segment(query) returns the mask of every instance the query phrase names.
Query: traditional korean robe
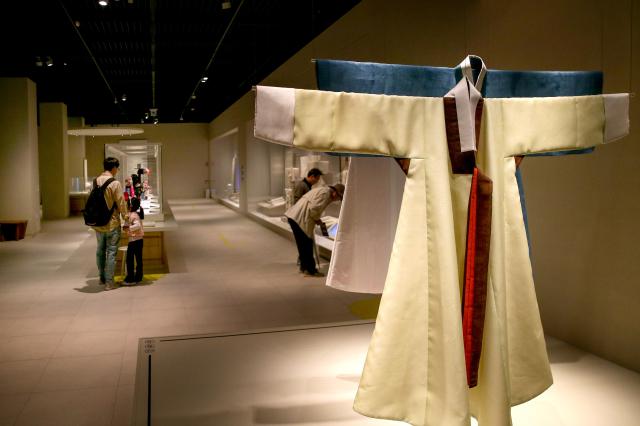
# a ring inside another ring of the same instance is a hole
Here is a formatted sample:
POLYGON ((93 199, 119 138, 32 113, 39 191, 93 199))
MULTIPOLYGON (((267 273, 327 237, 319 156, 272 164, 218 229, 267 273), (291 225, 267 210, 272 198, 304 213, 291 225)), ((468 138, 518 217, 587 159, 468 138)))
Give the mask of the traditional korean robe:
MULTIPOLYGON (((602 73, 594 71, 514 71, 486 70, 481 59, 476 56, 469 56, 456 68, 402 65, 330 60, 316 60, 317 85, 320 90, 377 94, 415 96, 444 96, 465 74, 486 97, 513 97, 594 95, 602 93, 602 73)), ((352 157, 349 167, 350 179, 344 195, 338 229, 326 282, 328 286, 347 291, 369 293, 382 293, 399 212, 404 179, 393 166, 393 160, 386 158, 357 157, 352 157), (382 200, 372 212, 369 207, 374 195, 382 200), (398 204, 384 204, 384 200, 398 200, 398 204), (365 255, 354 255, 366 251, 365 255)), ((516 174, 525 229, 528 233, 525 203, 520 171, 517 167, 516 174)), ((538 154, 532 156, 589 153, 593 148, 568 151, 538 154)))
MULTIPOLYGON (((602 73, 590 71, 559 72, 551 71, 510 71, 488 70, 485 75, 483 61, 477 57, 468 57, 456 68, 429 67, 325 60, 316 61, 318 87, 323 90, 381 94, 441 96, 465 74, 486 97, 562 96, 600 94, 602 89, 602 73)), ((404 186, 404 175, 390 157, 352 157, 339 225, 326 285, 346 291, 382 293, 395 233, 404 186), (372 200, 379 200, 375 207, 371 208, 372 200)), ((539 316, 530 265, 524 268, 509 268, 505 278, 508 288, 506 306, 510 318, 507 336, 511 405, 524 402, 539 394, 551 385, 552 379, 539 316)), ((522 264, 526 264, 523 254, 529 251, 526 211, 518 168, 514 179, 518 190, 505 192, 505 208, 510 218, 511 227, 517 230, 507 235, 507 252, 520 259, 522 264), (518 225, 520 208, 524 230, 518 225)), ((459 204, 464 204, 471 176, 456 175, 456 184, 461 186, 459 204)), ((532 155, 558 155, 592 152, 592 148, 532 155)), ((462 228, 456 235, 464 243, 462 228)), ((508 187, 513 188, 514 182, 508 182, 508 187)))
MULTIPOLYGON (((511 390, 539 377, 512 378, 509 369, 527 371, 519 365, 528 363, 530 359, 514 359, 509 352, 511 345, 528 347, 530 342, 508 332, 512 323, 528 323, 521 317, 533 314, 538 319, 537 305, 518 313, 509 309, 508 299, 521 297, 510 293, 508 278, 514 269, 530 270, 528 253, 511 252, 511 239, 524 233, 521 213, 514 219, 512 206, 505 202, 518 187, 514 180, 516 155, 592 147, 623 136, 628 132, 628 96, 621 95, 512 99, 485 99, 477 158, 478 167, 493 181, 493 189, 487 299, 478 387, 468 390, 462 334, 461 307, 461 274, 464 261, 469 178, 452 174, 447 141, 442 98, 370 95, 259 87, 257 91, 255 133, 258 138, 311 150, 372 154, 411 159, 382 301, 354 407, 358 412, 371 417, 401 420, 414 425, 452 426, 468 425, 470 412, 477 417, 481 425, 492 426, 510 425, 511 390)), ((537 340, 544 339, 540 328, 534 332, 537 340)))

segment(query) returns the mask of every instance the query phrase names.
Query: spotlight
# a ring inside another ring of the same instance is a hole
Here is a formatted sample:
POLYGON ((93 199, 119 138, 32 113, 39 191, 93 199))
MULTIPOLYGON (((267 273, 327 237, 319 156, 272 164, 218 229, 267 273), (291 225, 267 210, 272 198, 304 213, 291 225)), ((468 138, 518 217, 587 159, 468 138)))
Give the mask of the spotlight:
POLYGON ((152 117, 156 117, 157 115, 158 109, 156 108, 150 108, 149 110, 151 118, 152 117))
POLYGON ((207 81, 208 79, 208 77, 206 76, 204 77, 202 77, 201 82, 203 82, 203 83, 207 81))
POLYGON ((75 26, 79 28, 80 26, 80 21, 76 20, 74 23, 75 26))
POLYGON ((155 125, 159 123, 159 119, 156 117, 155 119, 154 117, 153 124, 155 125))
POLYGON ((185 121, 184 120, 183 116, 180 116, 179 120, 181 121, 185 121))
POLYGON ((225 10, 230 9, 232 5, 231 2, 232 1, 225 0, 227 1, 222 1, 221 6, 222 9, 225 10))
POLYGON ((122 94, 121 99, 124 103, 127 99, 127 95, 126 94, 122 94))
POLYGON ((191 99, 196 99, 196 95, 195 94, 191 96, 191 99))
POLYGON ((53 66, 53 62, 51 58, 49 57, 46 62, 46 66, 48 67, 52 67, 53 66))
POLYGON ((98 3, 100 6, 104 7, 108 6, 108 0, 99 0, 98 3))
POLYGON ((114 98, 114 104, 118 104, 118 99, 116 98, 114 98))
POLYGON ((36 58, 35 65, 38 67, 42 67, 44 64, 41 58, 39 56, 37 57, 36 58))
POLYGON ((147 120, 149 119, 149 113, 145 113, 144 115, 144 119, 147 120))
POLYGON ((195 111, 195 107, 191 107, 190 110, 191 111, 195 111))

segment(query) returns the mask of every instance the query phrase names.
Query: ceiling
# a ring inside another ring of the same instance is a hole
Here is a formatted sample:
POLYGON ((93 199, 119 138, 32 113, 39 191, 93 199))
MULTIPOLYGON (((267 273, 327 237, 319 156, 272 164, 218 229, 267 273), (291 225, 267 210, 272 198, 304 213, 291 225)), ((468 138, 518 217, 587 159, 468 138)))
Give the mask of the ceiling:
POLYGON ((28 77, 36 82, 38 102, 63 102, 67 104, 69 116, 84 116, 86 124, 117 124, 151 122, 156 118, 161 122, 209 122, 355 5, 358 0, 109 0, 107 6, 98 5, 98 0, 19 0, 4 3, 0 31, 2 50, 0 57, 0 76, 28 77))

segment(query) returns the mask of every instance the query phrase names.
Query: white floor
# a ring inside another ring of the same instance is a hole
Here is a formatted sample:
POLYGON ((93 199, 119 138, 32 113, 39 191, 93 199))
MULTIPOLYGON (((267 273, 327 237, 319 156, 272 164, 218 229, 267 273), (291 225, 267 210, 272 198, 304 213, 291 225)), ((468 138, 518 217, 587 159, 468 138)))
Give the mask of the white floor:
MULTIPOLYGON (((138 339, 142 337, 227 332, 286 326, 297 326, 359 319, 349 310, 351 303, 372 297, 351 294, 327 288, 322 278, 307 278, 300 275, 295 264, 297 254, 293 243, 224 207, 207 200, 174 201, 171 206, 180 228, 166 233, 171 273, 151 285, 104 292, 98 284, 94 263, 95 243, 93 234, 88 232, 79 218, 44 223, 43 231, 35 237, 15 242, 0 242, 0 425, 130 425, 132 418, 138 339)), ((640 424, 638 375, 590 355, 565 347, 560 349, 551 344, 551 351, 556 385, 533 402, 514 409, 514 425, 602 425, 627 426, 640 424)))
MULTIPOLYGON (((151 424, 158 426, 209 425, 232 426, 277 425, 334 426, 399 425, 405 423, 371 419, 359 415, 351 409, 373 329, 373 323, 360 322, 321 327, 301 327, 289 330, 277 329, 261 333, 154 339, 142 342, 136 384, 136 425, 147 425, 149 382, 152 396, 150 400, 151 424), (152 366, 151 382, 148 373, 149 362, 152 366)), ((540 396, 512 409, 513 426, 600 426, 604 425, 631 426, 640 424, 640 375, 586 353, 555 339, 547 339, 555 384, 540 396)))
POLYGON ((203 200, 200 204, 193 202, 175 202, 174 213, 180 228, 165 233, 171 273, 151 285, 104 292, 96 279, 94 234, 87 231, 79 217, 45 223, 39 235, 19 241, 0 243, 0 425, 127 425, 131 422, 138 337, 220 332, 358 319, 351 312, 348 305, 367 296, 349 294, 325 287, 323 278, 305 278, 296 271, 297 253, 293 243, 226 208, 203 200))

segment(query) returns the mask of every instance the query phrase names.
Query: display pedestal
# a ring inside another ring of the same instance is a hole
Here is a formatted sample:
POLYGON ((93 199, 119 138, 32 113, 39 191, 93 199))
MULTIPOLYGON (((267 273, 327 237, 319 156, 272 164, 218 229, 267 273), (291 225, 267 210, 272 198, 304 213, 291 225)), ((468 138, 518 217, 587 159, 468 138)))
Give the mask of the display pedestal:
MULTIPOLYGON (((140 339, 135 390, 134 424, 161 426, 229 425, 238 426, 274 425, 342 426, 379 425, 401 425, 406 423, 366 418, 354 412, 352 407, 374 325, 370 322, 361 321, 306 327, 274 329, 243 333, 151 338, 140 339)), ((599 426, 603 425, 634 426, 640 423, 640 375, 577 349, 555 339, 547 339, 555 384, 536 399, 512 408, 513 426, 599 426)), ((470 424, 478 425, 473 418, 470 424)))
MULTIPOLYGON (((172 220, 166 220, 162 222, 149 221, 146 218, 143 222, 144 226, 143 260, 144 272, 152 274, 159 273, 166 273, 170 272, 166 252, 164 233, 177 228, 176 223, 172 220)), ((128 235, 123 231, 121 235, 120 246, 128 246, 128 235)), ((122 267, 122 263, 123 259, 119 256, 116 261, 115 271, 120 271, 122 267)))
POLYGON ((25 237, 28 220, 0 220, 0 241, 11 241, 20 240, 25 237))

